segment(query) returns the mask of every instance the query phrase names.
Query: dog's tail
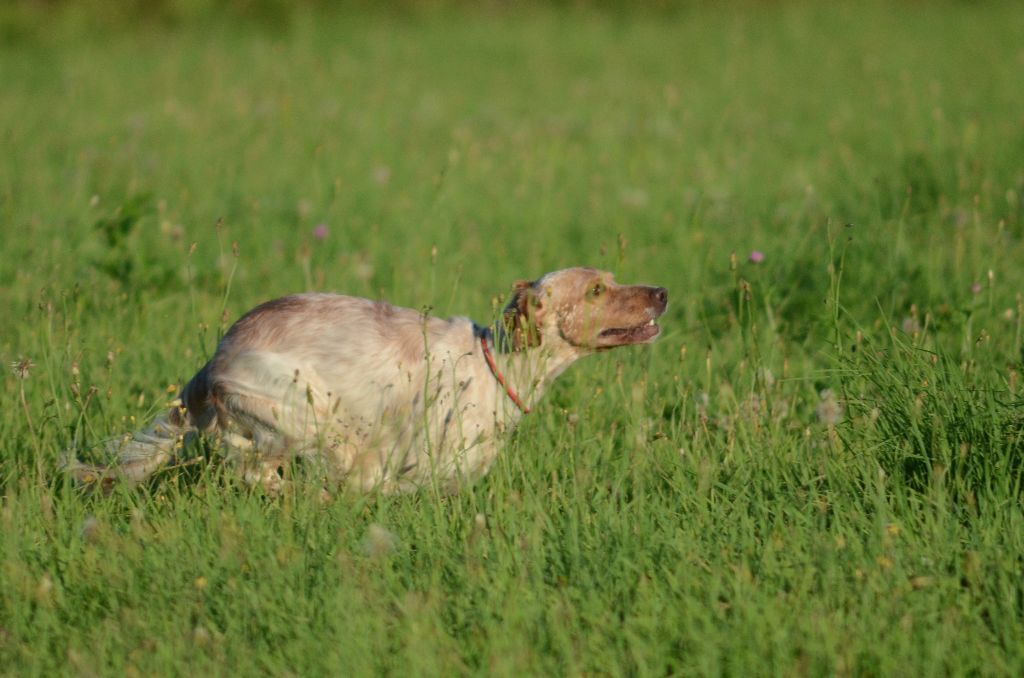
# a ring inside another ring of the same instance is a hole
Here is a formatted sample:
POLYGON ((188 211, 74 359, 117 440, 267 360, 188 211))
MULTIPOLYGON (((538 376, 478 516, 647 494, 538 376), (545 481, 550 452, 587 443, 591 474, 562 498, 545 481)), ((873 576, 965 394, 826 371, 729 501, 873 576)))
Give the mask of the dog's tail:
POLYGON ((134 433, 105 441, 103 448, 107 458, 116 457, 116 462, 109 466, 84 464, 76 458, 73 450, 65 451, 59 464, 77 482, 83 485, 108 491, 118 479, 133 484, 143 481, 175 459, 193 437, 201 431, 212 430, 216 420, 215 410, 209 400, 208 366, 200 370, 166 411, 145 428, 134 433))
POLYGON ((102 444, 104 456, 117 458, 112 466, 89 465, 79 461, 71 449, 65 452, 60 464, 75 481, 86 486, 98 486, 107 490, 118 478, 131 483, 141 482, 171 461, 184 446, 191 427, 184 423, 185 416, 179 413, 177 404, 173 403, 170 409, 144 429, 121 437, 107 440, 102 444))

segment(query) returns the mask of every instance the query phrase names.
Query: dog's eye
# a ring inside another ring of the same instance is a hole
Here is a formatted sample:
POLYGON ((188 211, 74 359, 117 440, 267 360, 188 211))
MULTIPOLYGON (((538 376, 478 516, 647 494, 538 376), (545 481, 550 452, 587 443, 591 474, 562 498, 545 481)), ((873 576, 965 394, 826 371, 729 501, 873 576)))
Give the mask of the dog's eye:
POLYGON ((592 298, 599 296, 605 291, 605 284, 598 282, 593 285, 588 291, 588 296, 592 298))

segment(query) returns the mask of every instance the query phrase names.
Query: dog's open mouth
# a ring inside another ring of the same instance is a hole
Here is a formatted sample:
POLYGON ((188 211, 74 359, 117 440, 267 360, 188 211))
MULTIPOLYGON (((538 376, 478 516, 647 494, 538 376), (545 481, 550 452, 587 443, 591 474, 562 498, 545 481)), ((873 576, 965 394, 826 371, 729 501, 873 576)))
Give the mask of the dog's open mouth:
POLYGON ((661 329, 652 317, 648 322, 636 326, 624 328, 612 328, 603 331, 597 336, 597 347, 611 347, 632 344, 652 342, 660 333, 661 329))

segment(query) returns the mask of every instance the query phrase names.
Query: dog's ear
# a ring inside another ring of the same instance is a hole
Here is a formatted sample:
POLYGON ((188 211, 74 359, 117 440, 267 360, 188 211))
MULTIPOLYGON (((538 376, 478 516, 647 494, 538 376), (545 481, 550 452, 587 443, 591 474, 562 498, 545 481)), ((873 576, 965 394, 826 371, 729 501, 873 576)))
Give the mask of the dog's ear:
POLYGON ((541 345, 541 337, 537 326, 538 314, 542 306, 541 300, 534 287, 535 281, 520 280, 514 283, 512 296, 503 311, 501 321, 509 350, 516 351, 541 345))

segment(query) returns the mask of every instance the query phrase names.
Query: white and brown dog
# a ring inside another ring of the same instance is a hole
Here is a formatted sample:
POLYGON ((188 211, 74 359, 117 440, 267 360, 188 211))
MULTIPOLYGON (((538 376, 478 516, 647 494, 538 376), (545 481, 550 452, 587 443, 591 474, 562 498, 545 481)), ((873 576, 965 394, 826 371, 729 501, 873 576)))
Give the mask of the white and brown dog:
POLYGON ((547 385, 579 358, 601 350, 653 341, 661 331, 654 321, 666 310, 667 291, 661 287, 616 284, 609 273, 589 268, 573 268, 550 273, 535 281, 518 283, 495 330, 460 317, 443 320, 371 300, 330 294, 299 294, 264 303, 237 320, 220 342, 212 359, 193 377, 172 407, 144 430, 106 445, 118 462, 110 467, 93 467, 71 460, 68 468, 79 482, 107 487, 117 478, 140 482, 175 458, 190 437, 201 435, 216 442, 248 483, 260 483, 270 491, 280 488, 284 468, 293 457, 320 459, 333 483, 364 491, 401 492, 435 484, 444 491, 455 491, 460 482, 485 475, 499 451, 500 434, 511 430, 538 401, 547 385))

